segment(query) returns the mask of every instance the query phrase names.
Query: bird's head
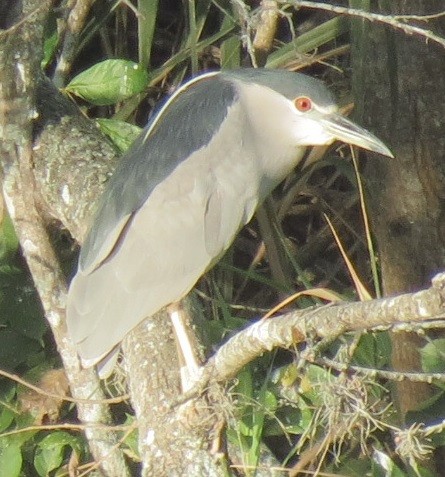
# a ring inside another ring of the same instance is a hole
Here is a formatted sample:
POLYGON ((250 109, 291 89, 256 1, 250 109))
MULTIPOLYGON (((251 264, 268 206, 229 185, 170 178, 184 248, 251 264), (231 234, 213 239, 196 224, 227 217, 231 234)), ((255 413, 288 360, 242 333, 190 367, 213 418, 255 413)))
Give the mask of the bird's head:
POLYGON ((262 124, 263 129, 281 131, 281 136, 287 136, 297 147, 328 145, 336 141, 340 141, 388 156, 393 157, 392 152, 374 135, 339 113, 339 109, 333 96, 323 82, 310 76, 281 70, 248 69, 227 73, 228 76, 238 82, 242 97, 247 98, 248 105, 245 109, 254 113, 252 123, 262 124))
POLYGON ((313 100, 310 95, 296 97, 292 102, 294 107, 295 121, 297 138, 299 145, 328 145, 336 141, 341 141, 371 151, 387 156, 393 157, 392 153, 384 143, 371 133, 339 113, 338 108, 334 103, 326 105, 317 104, 316 100, 313 100))

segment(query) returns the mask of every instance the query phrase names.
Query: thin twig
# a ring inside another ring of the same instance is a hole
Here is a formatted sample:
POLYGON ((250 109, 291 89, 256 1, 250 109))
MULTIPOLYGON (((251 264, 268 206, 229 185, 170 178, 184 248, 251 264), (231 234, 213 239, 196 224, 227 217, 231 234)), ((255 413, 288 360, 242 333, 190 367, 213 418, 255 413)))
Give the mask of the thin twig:
POLYGON ((409 35, 418 35, 439 45, 445 48, 445 39, 437 35, 430 30, 429 30, 402 22, 400 19, 424 19, 437 18, 445 14, 443 12, 424 17, 418 16, 399 16, 378 14, 356 9, 333 5, 328 5, 324 3, 307 1, 305 0, 292 0, 283 2, 284 3, 289 4, 295 7, 299 7, 323 10, 339 14, 343 14, 368 20, 372 22, 377 22, 389 25, 404 32, 409 35))
POLYGON ((64 87, 66 79, 71 69, 73 61, 77 53, 77 48, 81 32, 87 19, 91 7, 95 0, 77 0, 68 15, 66 22, 66 28, 64 34, 62 49, 55 71, 53 79, 54 84, 58 87, 64 87))
POLYGON ((38 387, 14 374, 8 372, 0 369, 0 375, 16 382, 30 389, 35 392, 44 396, 62 401, 71 402, 77 404, 81 403, 88 404, 115 404, 123 402, 129 399, 129 394, 118 396, 113 398, 101 399, 102 400, 73 398, 71 397, 48 392, 43 389, 38 387))
POLYGON ((388 380, 400 382, 400 381, 407 380, 414 382, 423 382, 431 384, 434 381, 445 382, 445 373, 407 372, 380 370, 351 365, 343 363, 324 357, 315 360, 314 362, 322 366, 328 367, 341 372, 352 372, 366 376, 377 377, 388 380))
POLYGON ((26 432, 37 431, 64 430, 69 430, 84 431, 87 429, 98 429, 110 432, 111 431, 125 431, 132 430, 136 428, 136 424, 134 423, 127 425, 106 425, 97 423, 87 424, 83 424, 63 423, 65 424, 45 425, 40 425, 28 426, 24 428, 17 429, 0 434, 0 438, 4 438, 13 435, 21 434, 26 432))
MULTIPOLYGON (((316 342, 320 339, 330 339, 352 331, 364 331, 376 328, 387 327, 426 322, 443 315, 445 303, 445 273, 441 273, 433 279, 431 288, 410 294, 364 302, 335 304, 296 311, 274 318, 259 321, 239 332, 222 345, 200 370, 200 377, 192 388, 177 399, 171 406, 177 406, 202 393, 210 381, 222 382, 232 378, 247 364, 264 353, 277 347, 290 348, 302 342, 316 342)), ((442 379, 441 375, 431 374, 430 379, 438 378, 442 379)))

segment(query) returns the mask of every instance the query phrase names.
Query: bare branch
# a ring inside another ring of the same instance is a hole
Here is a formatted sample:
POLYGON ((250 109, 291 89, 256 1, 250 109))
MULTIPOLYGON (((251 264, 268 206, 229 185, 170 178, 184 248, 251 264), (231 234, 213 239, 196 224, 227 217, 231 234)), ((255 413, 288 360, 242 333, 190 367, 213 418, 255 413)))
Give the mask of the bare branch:
POLYGON ((434 381, 445 382, 445 373, 432 373, 410 372, 379 370, 371 368, 366 368, 359 366, 355 366, 335 361, 324 357, 313 361, 320 365, 334 369, 340 372, 350 371, 363 376, 374 377, 399 382, 404 380, 408 380, 414 382, 422 382, 430 384, 434 381))
MULTIPOLYGON (((318 2, 314 2, 303 0, 292 0, 283 2, 284 3, 299 7, 323 10, 339 14, 343 14, 368 20, 374 22, 374 21, 386 24, 402 31, 408 35, 418 35, 443 47, 445 47, 445 39, 437 35, 431 31, 417 26, 407 24, 406 22, 399 20, 412 19, 419 19, 419 17, 410 17, 386 15, 367 12, 362 10, 354 9, 318 2)), ((442 12, 435 15, 430 15, 425 19, 441 17, 444 13, 442 12)))
POLYGON ((433 278, 431 288, 414 293, 376 300, 354 303, 344 303, 295 311, 278 317, 259 321, 239 332, 220 347, 201 369, 201 378, 192 389, 174 404, 185 401, 201 392, 210 380, 222 382, 232 378, 247 364, 264 353, 277 347, 290 348, 301 342, 322 339, 331 340, 347 332, 368 330, 396 325, 409 327, 411 323, 418 323, 436 319, 445 314, 445 272, 433 278))
POLYGON ((272 48, 278 23, 279 13, 277 6, 277 2, 274 0, 262 0, 260 10, 258 14, 258 22, 256 29, 255 36, 253 40, 253 46, 258 66, 264 66, 266 62, 268 54, 272 48))
POLYGON ((217 380, 225 380, 236 375, 243 366, 265 352, 277 347, 288 348, 303 341, 320 338, 331 339, 350 331, 368 330, 380 326, 388 326, 396 323, 411 322, 418 322, 433 319, 445 312, 443 305, 444 298, 442 289, 445 285, 445 274, 440 274, 433 281, 433 286, 429 289, 412 294, 358 303, 345 303, 337 305, 331 305, 293 312, 273 319, 259 321, 236 335, 223 345, 209 361, 206 366, 212 366, 212 377, 217 380))
MULTIPOLYGON (((76 350, 67 336, 64 315, 66 292, 65 279, 47 234, 44 222, 38 210, 35 199, 36 186, 33 171, 33 122, 35 115, 36 80, 39 76, 41 45, 45 15, 49 10, 51 2, 46 0, 45 6, 18 27, 0 37, 0 56, 3 67, 0 72, 0 137, 3 171, 3 190, 8 210, 19 238, 22 249, 42 302, 46 317, 51 327, 64 364, 74 397, 82 399, 93 398, 96 404, 78 404, 79 418, 85 422, 107 424, 111 421, 107 406, 100 402, 104 397, 94 370, 82 370, 76 350)), ((104 471, 110 476, 124 476, 129 475, 122 452, 115 446, 119 439, 112 433, 90 427, 86 432, 95 459, 101 461, 104 471)), ((25 11, 35 11, 36 3, 31 1, 26 2, 25 11)))
POLYGON ((62 50, 57 65, 53 80, 56 86, 61 87, 65 85, 66 78, 71 69, 72 63, 77 52, 76 50, 81 32, 87 19, 87 17, 94 0, 75 0, 74 4, 71 9, 66 20, 62 50))

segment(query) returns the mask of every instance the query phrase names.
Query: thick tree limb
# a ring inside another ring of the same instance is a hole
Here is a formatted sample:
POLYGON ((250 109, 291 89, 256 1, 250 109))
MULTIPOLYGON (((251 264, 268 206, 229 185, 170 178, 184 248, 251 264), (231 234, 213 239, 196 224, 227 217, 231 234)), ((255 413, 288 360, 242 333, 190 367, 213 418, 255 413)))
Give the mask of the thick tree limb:
POLYGON ((213 386, 211 392, 202 393, 179 409, 172 409, 170 404, 178 398, 180 388, 178 355, 169 318, 164 310, 143 322, 124 339, 123 346, 129 389, 139 423, 139 449, 142 461, 142 476, 164 475, 181 477, 186 476, 198 477, 203 476, 221 477, 227 475, 224 463, 218 460, 217 455, 220 449, 211 449, 213 441, 218 441, 223 420, 218 410, 228 406, 224 393, 217 385, 213 386), (214 393, 218 399, 209 397, 214 393))
MULTIPOLYGON (((78 403, 79 418, 85 422, 110 422, 105 407, 97 403, 103 396, 94 370, 81 370, 76 351, 66 336, 63 311, 66 293, 64 281, 33 200, 37 199, 39 212, 44 214, 46 219, 56 220, 68 228, 74 237, 82 242, 95 203, 116 163, 116 152, 91 121, 82 116, 76 107, 63 97, 49 81, 35 73, 29 77, 38 79, 35 93, 38 116, 33 122, 34 144, 29 153, 34 167, 26 167, 28 179, 25 185, 13 173, 15 187, 5 188, 12 199, 11 210, 23 212, 23 217, 13 213, 14 222, 23 240, 36 246, 35 258, 37 263, 49 264, 58 274, 54 277, 45 269, 30 266, 36 285, 44 303, 46 315, 50 317, 54 334, 70 380, 73 396, 82 399, 90 398, 95 401, 91 406, 78 403), (36 193, 22 206, 17 206, 23 187, 36 193), (48 250, 43 251, 38 244, 47 244, 48 250), (50 301, 56 296, 61 302, 50 301)), ((176 344, 167 330, 164 319, 151 319, 130 333, 125 361, 129 376, 129 384, 140 430, 144 475, 224 475, 223 466, 216 461, 210 451, 213 428, 218 418, 206 398, 202 398, 191 406, 200 411, 183 414, 163 413, 159 411, 168 396, 177 392, 176 344), (199 415, 199 425, 190 425, 190 415, 199 415), (152 432, 160 446, 147 445, 152 432), (161 447, 165 459, 158 458, 161 447), (149 364, 148 368, 140 365, 145 360, 149 364), (153 347, 160 352, 153 353, 153 347)), ((126 476, 120 463, 109 455, 116 441, 108 431, 105 437, 91 425, 87 433, 96 460, 103 462, 108 475, 126 476), (100 434, 103 448, 95 449, 100 434)), ((11 147, 14 148, 13 135, 9 135, 11 147)), ((26 144, 31 147, 31 130, 26 144)), ((11 33, 11 38, 20 33, 17 29, 11 33)), ((27 117, 27 128, 31 128, 31 120, 27 117)), ((29 100, 33 105, 34 93, 29 100)), ((11 119, 5 117, 5 125, 11 119)), ((34 42, 37 51, 40 45, 34 42)))
MULTIPOLYGON (((87 423, 111 423, 108 407, 97 402, 104 398, 93 370, 82 370, 75 348, 67 337, 64 316, 64 310, 66 293, 65 278, 60 268, 58 260, 51 246, 42 218, 37 209, 34 192, 36 187, 33 171, 33 121, 35 113, 36 78, 40 69, 41 45, 44 20, 47 12, 51 5, 51 1, 41 2, 29 1, 24 4, 24 14, 34 12, 32 16, 11 30, 0 34, 0 59, 2 66, 0 73, 0 129, 3 182, 3 190, 9 213, 16 229, 25 257, 42 301, 46 316, 51 327, 69 379, 73 396, 83 399, 94 398, 95 404, 78 404, 79 419, 87 423)), ((122 452, 116 448, 117 441, 114 434, 93 426, 86 431, 94 457, 108 476, 127 476, 128 474, 122 452)))
POLYGON ((75 105, 61 95, 50 81, 42 77, 37 84, 36 98, 38 117, 35 122, 33 159, 35 176, 38 184, 38 195, 40 208, 47 218, 59 221, 70 231, 71 235, 81 243, 85 234, 97 200, 103 189, 117 162, 117 152, 92 121, 83 116, 75 105))
MULTIPOLYGON (((4 69, 0 78, 3 117, 1 121, 4 157, 9 159, 5 168, 5 188, 9 201, 10 210, 52 327, 72 385, 74 396, 97 399, 101 397, 95 372, 81 370, 76 353, 66 337, 63 321, 63 309, 66 290, 63 284, 63 277, 46 235, 33 193, 38 187, 40 203, 47 215, 58 219, 81 241, 95 200, 114 166, 116 154, 109 144, 92 125, 64 100, 52 86, 42 81, 35 92, 32 81, 25 91, 7 90, 11 82, 4 69), (34 110, 34 94, 45 100, 36 102, 40 116, 36 129, 32 131, 29 112, 34 110), (37 134, 37 142, 31 147, 32 133, 37 134), (31 176, 31 159, 35 176, 31 176)), ((210 446, 218 425, 218 413, 213 411, 224 404, 223 395, 202 395, 173 412, 169 404, 176 399, 179 387, 176 351, 165 316, 160 315, 149 319, 129 334, 124 344, 126 366, 130 374, 129 385, 139 422, 145 475, 222 475, 224 470, 215 463, 210 446)), ((340 305, 308 310, 257 323, 242 331, 220 349, 204 368, 213 379, 223 382, 233 377, 246 363, 275 346, 288 347, 305 340, 332 337, 345 332, 375 326, 387 326, 395 322, 429 319, 443 313, 443 277, 440 277, 431 290, 376 302, 340 305)), ((107 454, 115 441, 93 429, 89 436, 97 459, 107 458, 104 464, 109 475, 127 475, 120 467, 122 460, 120 453, 107 454)), ((79 416, 86 422, 107 422, 108 416, 103 405, 79 405, 79 416)), ((37 50, 22 58, 27 78, 38 70, 38 59, 28 64, 29 58, 39 58, 37 50)), ((8 58, 2 58, 4 65, 13 66, 16 50, 12 49, 8 58)), ((22 73, 19 67, 11 78, 22 73)), ((7 41, 4 34, 0 40, 7 41)))
POLYGON ((331 340, 347 332, 370 330, 377 327, 391 327, 398 324, 403 324, 407 330, 412 324, 433 320, 445 316, 445 273, 441 273, 433 279, 431 288, 411 294, 364 302, 335 304, 296 311, 279 317, 261 320, 239 332, 220 347, 201 369, 202 377, 180 402, 200 393, 210 381, 224 382, 236 376, 244 366, 266 352, 278 347, 287 349, 303 342, 313 343, 320 339, 331 340))

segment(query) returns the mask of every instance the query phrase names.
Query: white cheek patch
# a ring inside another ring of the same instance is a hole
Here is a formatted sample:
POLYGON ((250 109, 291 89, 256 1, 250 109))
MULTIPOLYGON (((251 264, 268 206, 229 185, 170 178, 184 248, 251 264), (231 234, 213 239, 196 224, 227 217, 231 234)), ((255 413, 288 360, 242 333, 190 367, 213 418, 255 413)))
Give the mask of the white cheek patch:
POLYGON ((298 146, 305 146, 328 145, 335 141, 335 137, 327 131, 322 122, 318 120, 318 117, 326 116, 336 112, 338 108, 335 104, 327 106, 320 106, 312 102, 312 110, 305 112, 299 111, 290 100, 288 104, 292 105, 293 112, 292 113, 293 117, 292 126, 294 138, 298 146))
POLYGON ((325 130, 325 128, 317 121, 301 115, 294 123, 293 131, 295 139, 298 145, 305 146, 328 145, 334 142, 335 138, 325 130))

